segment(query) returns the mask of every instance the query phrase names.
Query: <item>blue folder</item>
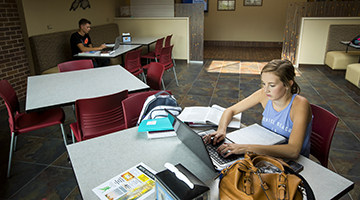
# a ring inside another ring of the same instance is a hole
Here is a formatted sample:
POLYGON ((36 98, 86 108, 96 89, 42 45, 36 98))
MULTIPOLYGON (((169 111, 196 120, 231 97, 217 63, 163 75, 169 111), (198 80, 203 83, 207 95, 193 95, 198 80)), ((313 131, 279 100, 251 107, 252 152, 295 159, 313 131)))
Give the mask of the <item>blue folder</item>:
POLYGON ((166 117, 162 118, 143 120, 140 124, 138 130, 138 132, 155 131, 173 130, 174 130, 172 125, 168 118, 166 117))

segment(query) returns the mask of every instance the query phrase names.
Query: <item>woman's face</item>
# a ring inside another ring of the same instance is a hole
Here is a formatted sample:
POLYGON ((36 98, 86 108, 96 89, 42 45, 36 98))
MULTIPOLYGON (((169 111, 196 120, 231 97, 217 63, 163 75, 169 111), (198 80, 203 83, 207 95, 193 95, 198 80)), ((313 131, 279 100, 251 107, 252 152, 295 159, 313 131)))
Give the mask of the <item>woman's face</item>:
POLYGON ((285 95, 287 91, 287 87, 281 82, 279 77, 270 72, 266 72, 261 75, 261 80, 263 88, 265 93, 269 99, 270 100, 276 100, 281 98, 285 95))

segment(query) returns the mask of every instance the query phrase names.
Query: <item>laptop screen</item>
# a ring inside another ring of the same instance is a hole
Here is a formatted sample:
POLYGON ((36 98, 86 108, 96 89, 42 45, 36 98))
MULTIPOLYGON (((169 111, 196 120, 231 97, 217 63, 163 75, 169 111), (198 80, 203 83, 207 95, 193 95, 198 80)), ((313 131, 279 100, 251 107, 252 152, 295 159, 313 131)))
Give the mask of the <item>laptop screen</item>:
POLYGON ((207 165, 215 170, 214 166, 211 160, 208 152, 201 136, 200 136, 193 130, 188 126, 176 117, 166 110, 168 114, 168 118, 172 124, 179 140, 180 140, 207 165))

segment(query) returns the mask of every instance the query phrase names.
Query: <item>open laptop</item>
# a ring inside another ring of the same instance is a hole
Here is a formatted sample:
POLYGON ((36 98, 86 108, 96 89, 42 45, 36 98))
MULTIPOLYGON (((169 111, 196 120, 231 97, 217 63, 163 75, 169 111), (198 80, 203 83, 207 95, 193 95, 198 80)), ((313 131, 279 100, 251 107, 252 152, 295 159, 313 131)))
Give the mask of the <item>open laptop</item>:
POLYGON ((205 134, 210 134, 216 130, 212 130, 201 132, 202 133, 197 133, 184 123, 175 116, 166 110, 169 119, 173 126, 178 138, 194 153, 206 164, 211 168, 217 171, 221 170, 225 168, 229 165, 233 163, 237 160, 244 158, 244 155, 232 155, 226 158, 219 154, 216 150, 223 142, 229 143, 234 143, 226 138, 222 143, 218 143, 217 145, 205 144, 202 138, 205 134))
POLYGON ((122 38, 122 36, 118 36, 115 40, 115 41, 114 45, 110 44, 107 44, 107 48, 105 48, 102 50, 100 51, 102 52, 109 51, 111 51, 109 52, 114 51, 119 48, 122 38))

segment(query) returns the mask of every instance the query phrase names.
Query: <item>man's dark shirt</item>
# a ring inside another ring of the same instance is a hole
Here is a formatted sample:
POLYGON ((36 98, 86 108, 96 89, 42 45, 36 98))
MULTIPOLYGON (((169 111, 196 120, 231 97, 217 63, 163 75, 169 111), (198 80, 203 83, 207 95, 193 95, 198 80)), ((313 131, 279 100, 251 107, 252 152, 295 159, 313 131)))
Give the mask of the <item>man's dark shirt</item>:
POLYGON ((72 55, 73 55, 77 54, 81 52, 77 45, 77 44, 82 43, 85 47, 89 47, 90 44, 92 44, 91 41, 90 36, 87 34, 86 34, 83 36, 82 36, 77 32, 76 32, 72 34, 70 40, 72 55))

